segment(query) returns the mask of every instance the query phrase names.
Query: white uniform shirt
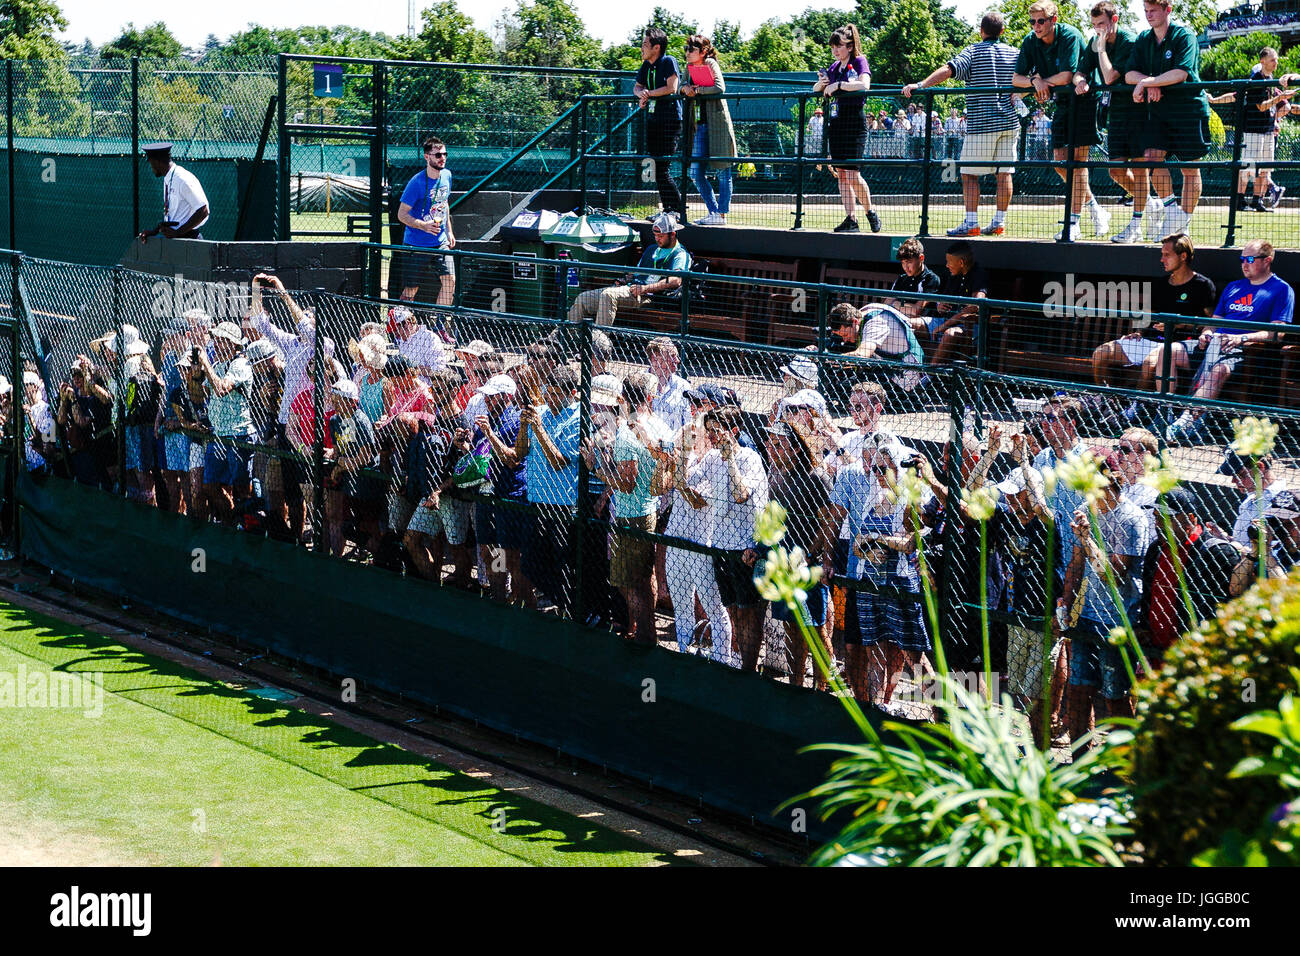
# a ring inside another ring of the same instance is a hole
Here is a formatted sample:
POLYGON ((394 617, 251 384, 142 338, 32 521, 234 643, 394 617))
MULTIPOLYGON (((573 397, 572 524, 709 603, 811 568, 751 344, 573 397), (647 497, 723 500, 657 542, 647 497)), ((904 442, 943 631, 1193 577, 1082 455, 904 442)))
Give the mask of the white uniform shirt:
MULTIPOLYGON (((184 224, 202 207, 208 205, 208 200, 195 174, 174 163, 164 178, 164 220, 178 227, 184 224)), ((195 229, 201 228, 209 219, 210 215, 205 217, 195 225, 195 229)))

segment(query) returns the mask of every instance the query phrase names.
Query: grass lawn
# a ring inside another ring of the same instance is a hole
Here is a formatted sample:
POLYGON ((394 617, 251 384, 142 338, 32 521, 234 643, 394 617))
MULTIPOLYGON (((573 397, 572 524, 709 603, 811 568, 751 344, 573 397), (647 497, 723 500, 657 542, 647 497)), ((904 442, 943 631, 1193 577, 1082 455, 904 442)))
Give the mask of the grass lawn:
POLYGON ((34 846, 44 855, 34 862, 202 865, 217 861, 229 865, 635 865, 675 862, 623 835, 496 788, 420 756, 259 695, 257 689, 231 686, 59 621, 0 602, 0 683, 24 671, 43 682, 51 671, 104 673, 103 714, 87 717, 85 708, 27 707, 0 710, 0 854, 0 862, 30 862, 34 846))

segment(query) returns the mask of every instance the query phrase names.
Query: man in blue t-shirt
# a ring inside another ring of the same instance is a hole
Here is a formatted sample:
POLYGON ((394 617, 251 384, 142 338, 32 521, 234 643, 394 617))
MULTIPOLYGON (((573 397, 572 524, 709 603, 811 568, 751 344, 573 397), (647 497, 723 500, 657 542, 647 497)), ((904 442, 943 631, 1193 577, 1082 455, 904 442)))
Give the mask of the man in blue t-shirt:
MULTIPOLYGON (((447 147, 440 139, 429 135, 422 143, 426 167, 414 176, 403 190, 397 217, 405 227, 404 244, 425 250, 454 248, 456 243, 450 215, 451 173, 446 169, 447 147)), ((403 300, 415 300, 421 287, 439 277, 440 283, 437 305, 452 304, 455 285, 454 262, 445 256, 420 253, 402 253, 397 263, 402 285, 403 300)))
POLYGON ((692 264, 691 256, 677 239, 677 218, 667 214, 660 214, 652 221, 652 232, 655 242, 643 252, 637 268, 642 271, 632 277, 629 284, 589 290, 578 295, 567 314, 571 321, 581 321, 594 316, 599 326, 612 326, 618 309, 623 300, 630 299, 637 308, 647 305, 646 295, 681 289, 682 278, 676 275, 653 275, 648 273, 676 273, 689 271, 692 264))
MULTIPOLYGON (((1271 272, 1275 248, 1266 240, 1254 240, 1243 247, 1241 258, 1243 278, 1226 284, 1215 311, 1214 318, 1261 323, 1292 324, 1296 294, 1290 285, 1271 272)), ((1265 342, 1276 339, 1277 333, 1265 330, 1245 331, 1233 326, 1204 328, 1196 344, 1196 351, 1204 350, 1204 356, 1194 382, 1194 396, 1202 398, 1217 398, 1228 378, 1245 358, 1244 345, 1251 342, 1265 342)), ((1166 439, 1171 442, 1187 442, 1200 428, 1202 410, 1186 410, 1167 430, 1166 439)), ((1190 342, 1174 348, 1175 363, 1181 368, 1189 367, 1190 342)))

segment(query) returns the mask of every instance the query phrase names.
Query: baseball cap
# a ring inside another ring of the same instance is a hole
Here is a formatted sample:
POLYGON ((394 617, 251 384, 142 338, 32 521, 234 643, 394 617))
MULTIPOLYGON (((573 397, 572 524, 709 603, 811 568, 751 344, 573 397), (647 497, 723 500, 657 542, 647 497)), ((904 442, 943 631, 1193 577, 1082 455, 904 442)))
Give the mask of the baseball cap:
POLYGON ((675 233, 678 229, 678 224, 676 217, 667 212, 663 212, 656 216, 651 222, 652 229, 657 232, 664 233, 675 233))
POLYGON ((467 354, 479 357, 495 351, 492 345, 484 340, 474 339, 463 345, 458 345, 454 347, 453 351, 459 355, 463 354, 467 354))
POLYGON ((1182 486, 1165 493, 1158 501, 1156 505, 1156 513, 1163 515, 1200 514, 1201 509, 1196 497, 1192 492, 1182 486))
POLYGON ((826 405, 825 400, 819 393, 812 389, 802 389, 781 401, 782 408, 810 407, 815 409, 822 414, 826 414, 826 405))
POLYGON ((269 339, 259 339, 249 344, 245 351, 245 356, 255 365, 268 360, 280 352, 269 339))
POLYGON ((611 374, 595 375, 591 380, 591 404, 605 406, 617 406, 621 400, 622 392, 622 383, 617 377, 611 374))
POLYGON ((810 386, 817 386, 819 375, 817 365, 810 359, 801 356, 793 359, 786 365, 782 366, 780 370, 784 374, 792 377, 810 386))
POLYGON ((485 395, 496 395, 503 394, 514 395, 516 391, 516 382, 507 375, 500 374, 492 377, 478 389, 479 393, 485 395))
POLYGON ((137 340, 127 344, 125 353, 128 357, 132 357, 146 354, 150 351, 148 345, 141 341, 137 340))
POLYGON ((1231 477, 1235 476, 1243 470, 1252 468, 1257 460, 1249 456, 1240 456, 1229 447, 1225 453, 1223 460, 1217 470, 1218 475, 1231 477))
POLYGON ((218 338, 223 338, 237 345, 242 345, 246 344, 246 340, 239 326, 232 322, 227 321, 220 323, 213 328, 212 335, 218 338))
POLYGON ((348 379, 340 379, 331 385, 331 391, 336 395, 356 401, 359 400, 359 390, 357 385, 352 381, 348 379))
POLYGON ((41 385, 43 380, 34 372, 26 371, 23 374, 23 385, 41 385))

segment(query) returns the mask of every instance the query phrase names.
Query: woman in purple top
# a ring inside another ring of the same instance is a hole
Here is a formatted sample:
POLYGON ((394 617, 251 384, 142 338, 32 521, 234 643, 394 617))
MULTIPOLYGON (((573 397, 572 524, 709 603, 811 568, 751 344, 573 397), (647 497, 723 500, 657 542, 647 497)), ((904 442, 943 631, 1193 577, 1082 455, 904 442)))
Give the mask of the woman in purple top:
POLYGON ((869 188, 858 170, 865 153, 866 127, 863 111, 866 91, 870 88, 870 67, 861 52, 858 30, 854 25, 845 25, 834 31, 829 39, 834 60, 827 69, 821 70, 812 91, 823 93, 828 99, 826 110, 826 134, 833 171, 838 181, 840 194, 846 213, 846 219, 835 228, 835 232, 859 232, 859 227, 855 214, 855 202, 862 204, 873 233, 881 230, 880 218, 873 208, 869 188))

